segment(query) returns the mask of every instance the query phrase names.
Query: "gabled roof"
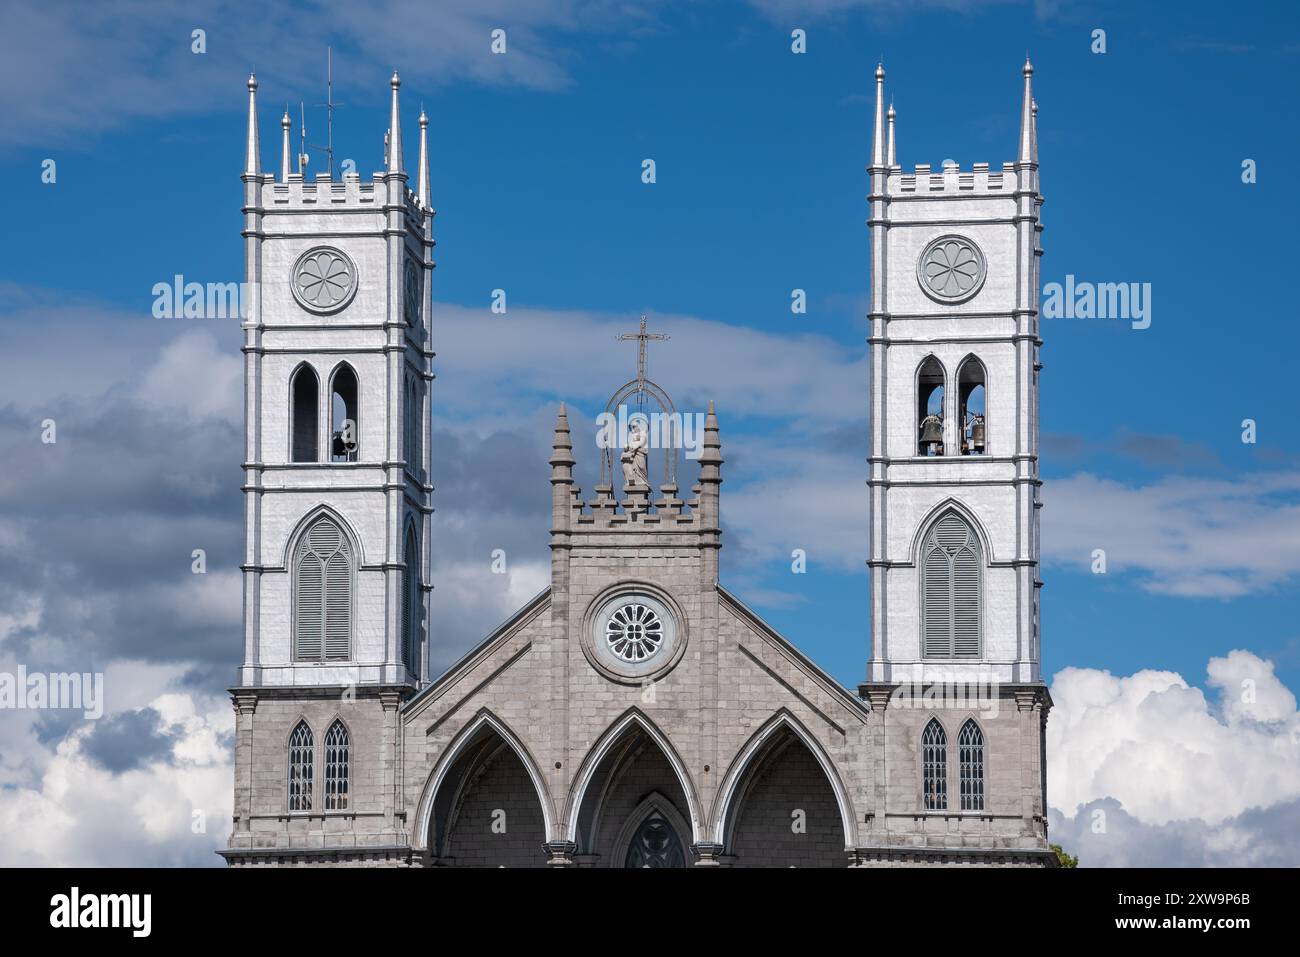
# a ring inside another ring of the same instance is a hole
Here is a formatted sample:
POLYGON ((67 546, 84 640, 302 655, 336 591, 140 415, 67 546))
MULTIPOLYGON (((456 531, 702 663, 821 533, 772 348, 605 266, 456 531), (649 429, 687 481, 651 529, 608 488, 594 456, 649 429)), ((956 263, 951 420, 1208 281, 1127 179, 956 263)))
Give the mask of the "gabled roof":
POLYGON ((793 665, 821 687, 827 694, 839 700, 852 710, 865 716, 871 709, 852 692, 839 683, 794 646, 791 642, 766 623, 751 609, 719 583, 716 587, 721 600, 721 605, 734 613, 753 630, 777 648, 793 665))
POLYGON ((507 641, 521 627, 549 607, 551 588, 547 586, 432 682, 402 705, 402 711, 409 712, 450 685, 507 641))

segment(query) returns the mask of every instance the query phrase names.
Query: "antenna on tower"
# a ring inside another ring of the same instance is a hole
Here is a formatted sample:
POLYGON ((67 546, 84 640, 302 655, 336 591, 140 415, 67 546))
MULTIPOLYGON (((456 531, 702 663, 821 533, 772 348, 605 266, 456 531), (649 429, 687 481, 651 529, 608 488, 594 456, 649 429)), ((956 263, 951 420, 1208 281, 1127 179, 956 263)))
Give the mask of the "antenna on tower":
POLYGON ((300 172, 304 172, 309 160, 309 150, 316 150, 325 154, 327 171, 332 179, 334 170, 333 159, 334 152, 332 134, 334 110, 344 104, 333 102, 332 93, 332 47, 327 47, 327 103, 316 105, 325 108, 327 116, 327 133, 326 144, 308 144, 305 122, 305 108, 300 100, 300 110, 304 110, 300 133, 301 151, 299 157, 300 172))

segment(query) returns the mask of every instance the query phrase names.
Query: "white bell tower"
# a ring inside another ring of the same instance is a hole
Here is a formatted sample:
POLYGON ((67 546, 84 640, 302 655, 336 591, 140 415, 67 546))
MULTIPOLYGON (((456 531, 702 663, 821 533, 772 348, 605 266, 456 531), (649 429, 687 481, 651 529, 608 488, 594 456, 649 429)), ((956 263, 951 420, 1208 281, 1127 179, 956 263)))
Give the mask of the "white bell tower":
POLYGON ((976 681, 1012 685, 1039 684, 1039 335, 1038 306, 1041 203, 1030 63, 1025 61, 1018 158, 997 168, 919 165, 907 174, 895 162, 894 111, 885 109, 883 68, 877 68, 874 140, 870 166, 871 312, 870 574, 872 587, 870 685, 976 681))
POLYGON ((243 179, 245 267, 251 299, 244 322, 246 426, 245 480, 244 651, 237 690, 368 687, 401 692, 418 687, 425 677, 430 513, 428 433, 432 358, 429 316, 432 237, 426 118, 422 113, 417 194, 407 187, 398 103, 400 79, 391 77, 391 111, 384 170, 365 183, 356 172, 307 174, 290 149, 290 117, 282 118, 280 178, 261 172, 254 77, 250 77, 248 143, 243 179))

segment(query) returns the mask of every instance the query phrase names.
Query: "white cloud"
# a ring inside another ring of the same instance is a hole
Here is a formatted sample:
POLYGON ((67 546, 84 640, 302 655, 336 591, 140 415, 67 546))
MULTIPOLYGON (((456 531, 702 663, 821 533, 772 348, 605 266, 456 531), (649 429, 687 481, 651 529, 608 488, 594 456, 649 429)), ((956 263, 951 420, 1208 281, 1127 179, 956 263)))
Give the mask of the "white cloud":
MULTIPOLYGON (((99 722, 77 722, 51 753, 8 724, 5 737, 7 747, 21 747, 30 759, 22 764, 5 763, 0 790, 0 866, 196 866, 221 864, 213 852, 226 844, 233 805, 231 739, 234 715, 224 697, 171 692, 115 710, 114 715, 148 705, 160 714, 159 732, 170 742, 165 752, 119 774, 109 770, 82 751, 99 722)), ((134 666, 110 670, 105 682, 123 689, 122 699, 135 700, 142 689, 157 685, 161 676, 151 667, 152 678, 134 666)))
POLYGON ((1085 473, 1044 483, 1043 546, 1046 561, 1087 570, 1094 549, 1105 549, 1108 575, 1136 574, 1139 585, 1151 591, 1179 596, 1231 598, 1267 589, 1300 574, 1300 507, 1294 496, 1300 489, 1300 472, 1252 473, 1235 480, 1167 477, 1145 485, 1131 485, 1085 473))
POLYGON ((243 416, 243 363, 238 355, 220 350, 215 336, 208 332, 187 331, 164 345, 157 360, 143 375, 136 391, 137 398, 149 406, 170 412, 183 412, 195 419, 217 417, 242 428, 243 416))
MULTIPOLYGON (((1142 859, 1141 843, 1135 839, 1128 851, 1103 838, 1147 830, 1147 848, 1179 845, 1167 836, 1180 834, 1200 846, 1225 852, 1254 843, 1253 829, 1271 818, 1261 812, 1300 801, 1300 720, 1294 695, 1277 678, 1272 664, 1242 649, 1210 660, 1208 684, 1219 692, 1214 704, 1176 673, 1146 670, 1123 678, 1092 669, 1066 668, 1055 676, 1050 690, 1055 703, 1047 727, 1049 801, 1064 832, 1077 841, 1088 841, 1103 859, 1092 863, 1161 863, 1142 859), (1104 830, 1093 830, 1098 809, 1104 830)), ((1278 812, 1291 819, 1294 812, 1278 812)))

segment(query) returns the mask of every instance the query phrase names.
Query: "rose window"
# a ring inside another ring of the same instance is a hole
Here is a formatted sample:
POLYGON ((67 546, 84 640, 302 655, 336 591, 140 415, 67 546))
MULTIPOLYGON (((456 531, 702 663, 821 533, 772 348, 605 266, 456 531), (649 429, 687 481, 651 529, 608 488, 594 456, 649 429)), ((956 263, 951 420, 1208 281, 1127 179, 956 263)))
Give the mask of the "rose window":
POLYGON ((660 648, 664 639, 663 622, 655 610, 640 602, 630 602, 613 611, 606 622, 605 639, 611 652, 624 661, 631 663, 639 663, 653 656, 660 648))
POLYGON ((356 273, 351 261, 340 251, 328 248, 312 249, 299 259, 293 271, 293 292, 298 301, 307 308, 317 311, 328 311, 339 307, 347 302, 355 291, 356 273))
POLYGON ((952 302, 961 301, 974 295, 981 286, 985 276, 985 262, 982 253, 972 242, 961 237, 947 236, 935 240, 926 247, 921 256, 918 269, 919 279, 926 292, 936 299, 952 302))

